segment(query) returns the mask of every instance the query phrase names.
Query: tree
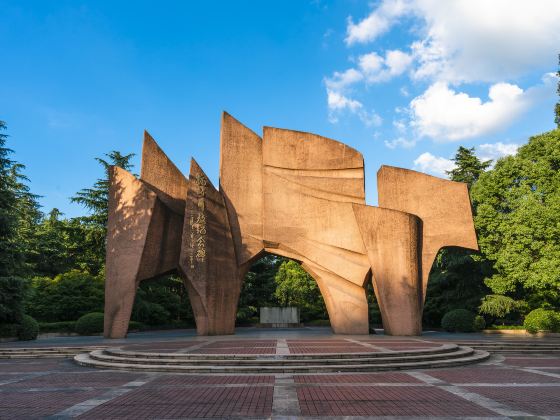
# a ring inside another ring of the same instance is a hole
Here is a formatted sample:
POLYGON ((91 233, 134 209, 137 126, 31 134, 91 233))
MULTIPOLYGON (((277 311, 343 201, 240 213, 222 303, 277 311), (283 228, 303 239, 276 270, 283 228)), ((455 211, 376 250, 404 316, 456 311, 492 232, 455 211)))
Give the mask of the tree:
POLYGON ((279 303, 284 306, 295 306, 300 308, 300 314, 302 321, 306 321, 316 319, 327 319, 326 308, 322 296, 315 280, 303 269, 299 263, 291 261, 284 261, 280 266, 275 278, 277 286, 275 295, 279 303))
POLYGON ((279 267, 287 259, 273 255, 265 255, 253 264, 245 277, 241 292, 238 306, 237 319, 242 322, 246 322, 258 315, 259 308, 265 306, 276 305, 277 301, 275 294, 276 287, 275 276, 279 267))
POLYGON ((71 245, 82 257, 78 263, 80 269, 85 270, 95 275, 102 272, 104 265, 106 228, 108 217, 109 179, 109 170, 111 166, 118 166, 129 171, 132 167, 130 161, 134 154, 123 155, 116 150, 104 155, 109 159, 95 158, 104 168, 104 177, 97 180, 92 188, 81 189, 70 201, 81 204, 90 211, 90 215, 71 219, 69 228, 71 245))
POLYGON ((28 274, 30 269, 26 262, 27 251, 33 240, 34 228, 41 215, 37 201, 37 196, 31 193, 26 183, 28 180, 22 172, 25 166, 12 160, 8 157, 13 151, 6 147, 7 135, 1 132, 6 129, 6 123, 0 120, 0 276, 7 276, 15 274, 28 274))
POLYGON ((474 147, 472 148, 467 148, 460 146, 454 158, 452 159, 455 163, 456 167, 450 171, 446 171, 446 173, 452 181, 463 182, 467 184, 470 189, 480 176, 484 172, 491 166, 492 162, 491 160, 483 162, 476 156, 474 147))
POLYGON ((528 309, 543 307, 558 306, 560 295, 560 129, 529 138, 529 143, 519 149, 516 155, 507 157, 498 161, 493 169, 483 174, 472 189, 472 197, 477 209, 475 220, 479 236, 479 243, 483 253, 494 265, 495 273, 484 281, 494 294, 508 296, 517 301, 526 300, 528 309))

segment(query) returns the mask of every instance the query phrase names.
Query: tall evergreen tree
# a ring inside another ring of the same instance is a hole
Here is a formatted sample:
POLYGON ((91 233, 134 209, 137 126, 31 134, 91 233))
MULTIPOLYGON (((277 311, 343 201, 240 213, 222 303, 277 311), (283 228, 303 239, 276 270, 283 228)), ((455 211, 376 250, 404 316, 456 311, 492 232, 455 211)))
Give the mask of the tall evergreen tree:
POLYGON ((37 201, 37 196, 31 193, 26 183, 27 179, 23 174, 24 165, 11 160, 9 156, 13 151, 6 147, 7 135, 2 132, 7 129, 4 121, 0 121, 0 276, 19 275, 30 274, 30 268, 26 263, 26 254, 30 244, 33 240, 35 226, 41 215, 37 201))
POLYGON ((467 148, 460 146, 452 160, 455 162, 456 167, 450 171, 446 171, 447 174, 452 181, 463 182, 467 184, 469 188, 477 181, 481 174, 487 170, 491 166, 492 162, 491 160, 482 162, 476 155, 474 147, 470 148, 467 148))
POLYGON ((105 177, 98 179, 92 187, 80 190, 70 201, 84 205, 91 215, 71 219, 69 224, 71 247, 77 255, 79 268, 96 275, 102 272, 105 259, 105 248, 106 226, 108 218, 109 176, 109 170, 111 166, 118 166, 129 171, 132 167, 131 160, 134 154, 124 155, 117 151, 113 151, 105 155, 109 159, 96 158, 103 168, 105 177))

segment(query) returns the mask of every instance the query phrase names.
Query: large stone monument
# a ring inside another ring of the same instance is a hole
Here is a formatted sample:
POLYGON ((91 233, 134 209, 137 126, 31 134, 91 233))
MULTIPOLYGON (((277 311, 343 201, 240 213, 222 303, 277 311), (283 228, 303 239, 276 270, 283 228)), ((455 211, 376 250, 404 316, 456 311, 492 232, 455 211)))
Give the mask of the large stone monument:
POLYGON ((115 166, 111 169, 106 267, 105 337, 120 338, 126 335, 137 286, 142 281, 169 273, 178 273, 184 280, 194 312, 198 335, 233 334, 237 306, 244 277, 253 262, 266 252, 300 261, 304 269, 316 280, 324 298, 334 333, 368 334, 368 313, 365 286, 371 278, 380 309, 386 333, 394 335, 419 335, 429 272, 439 248, 450 246, 478 250, 467 185, 396 167, 382 166, 377 175, 379 207, 367 206, 365 202, 363 157, 359 152, 339 142, 313 134, 269 127, 264 128, 262 138, 224 112, 221 129, 220 184, 217 190, 193 159, 189 176, 185 177, 167 157, 147 132, 144 137, 140 179, 115 166))

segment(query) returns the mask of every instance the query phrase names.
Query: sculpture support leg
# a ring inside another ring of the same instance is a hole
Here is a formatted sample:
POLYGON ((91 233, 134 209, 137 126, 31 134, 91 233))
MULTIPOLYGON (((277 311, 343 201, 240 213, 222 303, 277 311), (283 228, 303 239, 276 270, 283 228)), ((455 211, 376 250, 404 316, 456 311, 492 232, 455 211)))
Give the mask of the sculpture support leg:
POLYGON ((126 336, 133 306, 136 293, 137 286, 133 278, 131 279, 119 278, 118 281, 111 281, 108 277, 105 289, 105 300, 104 333, 105 338, 123 338, 126 336))
POLYGON ((305 263, 301 265, 317 282, 326 305, 332 329, 335 334, 353 334, 360 335, 369 333, 368 308, 365 289, 334 274, 328 271, 323 270, 319 267, 311 263, 305 263))
POLYGON ((419 218, 410 214, 392 210, 354 204, 353 206, 372 268, 374 290, 378 301, 382 316, 385 333, 391 335, 421 335, 421 313, 422 289, 419 265, 421 254, 419 247, 421 235, 421 222, 419 218))

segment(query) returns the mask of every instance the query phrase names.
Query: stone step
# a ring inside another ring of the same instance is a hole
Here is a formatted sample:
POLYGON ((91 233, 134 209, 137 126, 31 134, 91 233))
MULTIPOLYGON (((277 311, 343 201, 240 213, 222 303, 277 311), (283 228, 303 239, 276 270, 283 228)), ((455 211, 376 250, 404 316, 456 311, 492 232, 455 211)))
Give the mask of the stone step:
POLYGON ((500 343, 492 342, 488 343, 472 342, 462 342, 458 345, 471 347, 477 349, 498 353, 519 353, 519 352, 536 354, 537 353, 560 353, 560 343, 500 343))
POLYGON ((188 373, 199 374, 262 374, 266 375, 284 373, 295 373, 299 374, 318 373, 351 372, 367 372, 393 370, 437 368, 450 367, 480 362, 489 358, 489 352, 477 350, 464 357, 446 359, 443 355, 440 359, 413 362, 404 360, 400 360, 378 364, 364 363, 361 359, 353 364, 309 364, 298 366, 288 366, 284 365, 276 366, 209 366, 170 364, 147 364, 112 362, 97 360, 91 357, 91 354, 87 353, 77 355, 73 358, 79 365, 91 367, 115 370, 149 371, 158 372, 188 373))
POLYGON ((127 351, 120 348, 105 348, 103 353, 118 357, 141 358, 150 359, 154 358, 164 360, 174 360, 176 359, 198 361, 203 360, 215 361, 226 360, 275 360, 280 358, 284 360, 295 359, 309 362, 316 359, 321 360, 325 358, 334 359, 346 359, 369 358, 385 357, 389 354, 402 357, 407 356, 414 356, 428 354, 443 354, 452 352, 458 350, 459 346, 455 344, 447 344, 439 347, 413 350, 397 350, 390 352, 377 352, 369 351, 357 353, 345 353, 342 351, 339 353, 297 353, 284 355, 268 354, 259 355, 249 354, 201 354, 179 353, 167 353, 147 352, 127 351))
POLYGON ((362 358, 329 358, 329 355, 325 355, 320 359, 315 360, 292 358, 285 358, 281 355, 274 358, 230 359, 199 359, 199 360, 176 358, 174 359, 150 357, 152 358, 128 357, 116 356, 105 351, 92 351, 89 357, 95 360, 112 363, 140 364, 145 365, 181 365, 204 366, 305 366, 311 363, 315 365, 328 365, 379 364, 391 363, 396 361, 403 362, 411 362, 458 358, 467 357, 473 353, 473 349, 469 348, 460 348, 458 346, 456 350, 448 353, 439 353, 403 356, 404 355, 391 355, 385 354, 385 357, 362 358))
POLYGON ((64 357, 71 357, 77 354, 91 351, 104 349, 106 347, 100 346, 88 346, 86 347, 60 347, 38 348, 6 348, 0 349, 0 359, 25 358, 41 358, 64 357))

